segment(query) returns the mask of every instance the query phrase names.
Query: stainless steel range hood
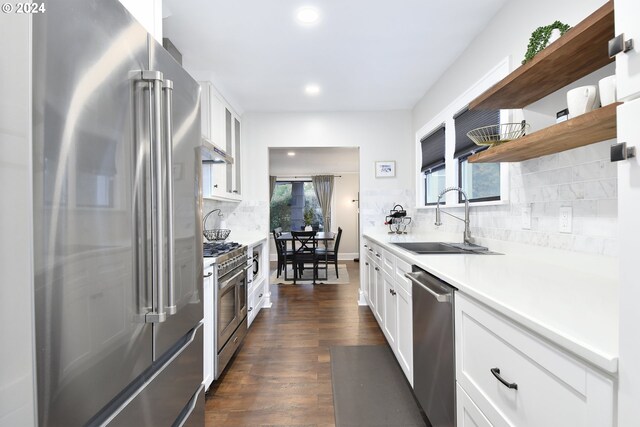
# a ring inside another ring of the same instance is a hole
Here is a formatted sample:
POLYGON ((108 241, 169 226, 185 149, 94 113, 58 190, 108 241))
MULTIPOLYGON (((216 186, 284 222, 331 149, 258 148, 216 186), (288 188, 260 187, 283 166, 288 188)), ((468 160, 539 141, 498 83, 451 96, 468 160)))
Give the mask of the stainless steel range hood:
POLYGON ((234 162, 233 157, 217 146, 212 142, 203 136, 202 139, 202 164, 233 164, 234 162))

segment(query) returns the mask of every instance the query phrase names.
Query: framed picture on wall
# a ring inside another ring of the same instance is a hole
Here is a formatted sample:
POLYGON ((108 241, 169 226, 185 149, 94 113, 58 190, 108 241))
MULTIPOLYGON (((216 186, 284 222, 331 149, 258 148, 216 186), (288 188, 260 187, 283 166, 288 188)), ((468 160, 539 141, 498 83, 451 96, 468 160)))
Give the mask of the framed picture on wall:
POLYGON ((376 178, 387 178, 396 176, 396 161, 375 161, 375 168, 376 178))

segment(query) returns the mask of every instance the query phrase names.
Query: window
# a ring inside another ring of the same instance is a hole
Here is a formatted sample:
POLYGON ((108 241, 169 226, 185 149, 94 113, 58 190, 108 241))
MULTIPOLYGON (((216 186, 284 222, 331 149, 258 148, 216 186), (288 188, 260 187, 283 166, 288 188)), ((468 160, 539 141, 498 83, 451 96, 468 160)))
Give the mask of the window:
MULTIPOLYGON (((500 110, 470 110, 466 108, 454 116, 455 131, 456 137, 454 158, 458 158, 458 184, 465 192, 471 201, 489 201, 500 200, 500 163, 469 163, 468 158, 473 154, 488 148, 478 146, 467 136, 468 132, 479 127, 500 124, 500 110)), ((463 203, 463 197, 459 194, 459 201, 463 203)))
POLYGON ((307 211, 311 217, 311 225, 316 230, 321 230, 323 226, 323 221, 322 212, 313 185, 312 181, 277 181, 272 199, 270 205, 270 230, 279 227, 286 231, 304 229, 305 225, 304 216, 307 211))
POLYGON ((438 196, 445 187, 445 126, 443 124, 432 132, 421 139, 422 161, 422 165, 421 170, 425 178, 425 205, 432 205, 437 203, 438 196))

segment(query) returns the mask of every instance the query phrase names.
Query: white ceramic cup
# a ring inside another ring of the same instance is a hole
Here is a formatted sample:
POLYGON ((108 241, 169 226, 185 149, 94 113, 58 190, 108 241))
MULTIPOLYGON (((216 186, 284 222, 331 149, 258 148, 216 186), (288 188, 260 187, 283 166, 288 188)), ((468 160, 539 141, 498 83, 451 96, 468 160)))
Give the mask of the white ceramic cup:
POLYGON ((569 118, 572 118, 593 110, 597 107, 599 103, 597 87, 594 85, 589 85, 576 88, 567 92, 567 103, 569 111, 569 118))
POLYGON ((609 105, 617 101, 616 84, 616 75, 612 75, 599 80, 598 84, 601 102, 602 106, 609 105))

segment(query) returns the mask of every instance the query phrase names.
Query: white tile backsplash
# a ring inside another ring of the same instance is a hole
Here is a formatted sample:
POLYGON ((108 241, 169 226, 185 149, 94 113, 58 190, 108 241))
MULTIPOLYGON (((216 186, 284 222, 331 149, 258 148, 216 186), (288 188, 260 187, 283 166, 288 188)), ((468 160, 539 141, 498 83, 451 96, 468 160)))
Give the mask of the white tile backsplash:
MULTIPOLYGON (((599 143, 523 162, 510 164, 510 199, 509 204, 471 208, 471 232, 478 237, 513 241, 533 245, 613 256, 617 255, 617 166, 609 160, 610 140, 599 143), (565 206, 573 207, 573 233, 559 233, 559 210, 565 206), (531 230, 522 229, 522 209, 526 207, 531 207, 531 230)), ((435 211, 422 209, 415 216, 414 230, 428 231, 434 228, 435 211)), ((463 233, 463 223, 444 216, 442 231, 463 233)), ((445 208, 460 216, 464 213, 462 208, 445 208)))
MULTIPOLYGON (((203 216, 213 209, 220 209, 223 215, 222 217, 216 217, 214 213, 207 221, 207 227, 212 228, 221 227, 230 229, 233 235, 233 230, 250 231, 254 231, 267 234, 269 230, 268 218, 269 207, 266 202, 252 201, 232 202, 212 200, 203 200, 203 216)), ((233 240, 232 235, 229 239, 233 240)))

